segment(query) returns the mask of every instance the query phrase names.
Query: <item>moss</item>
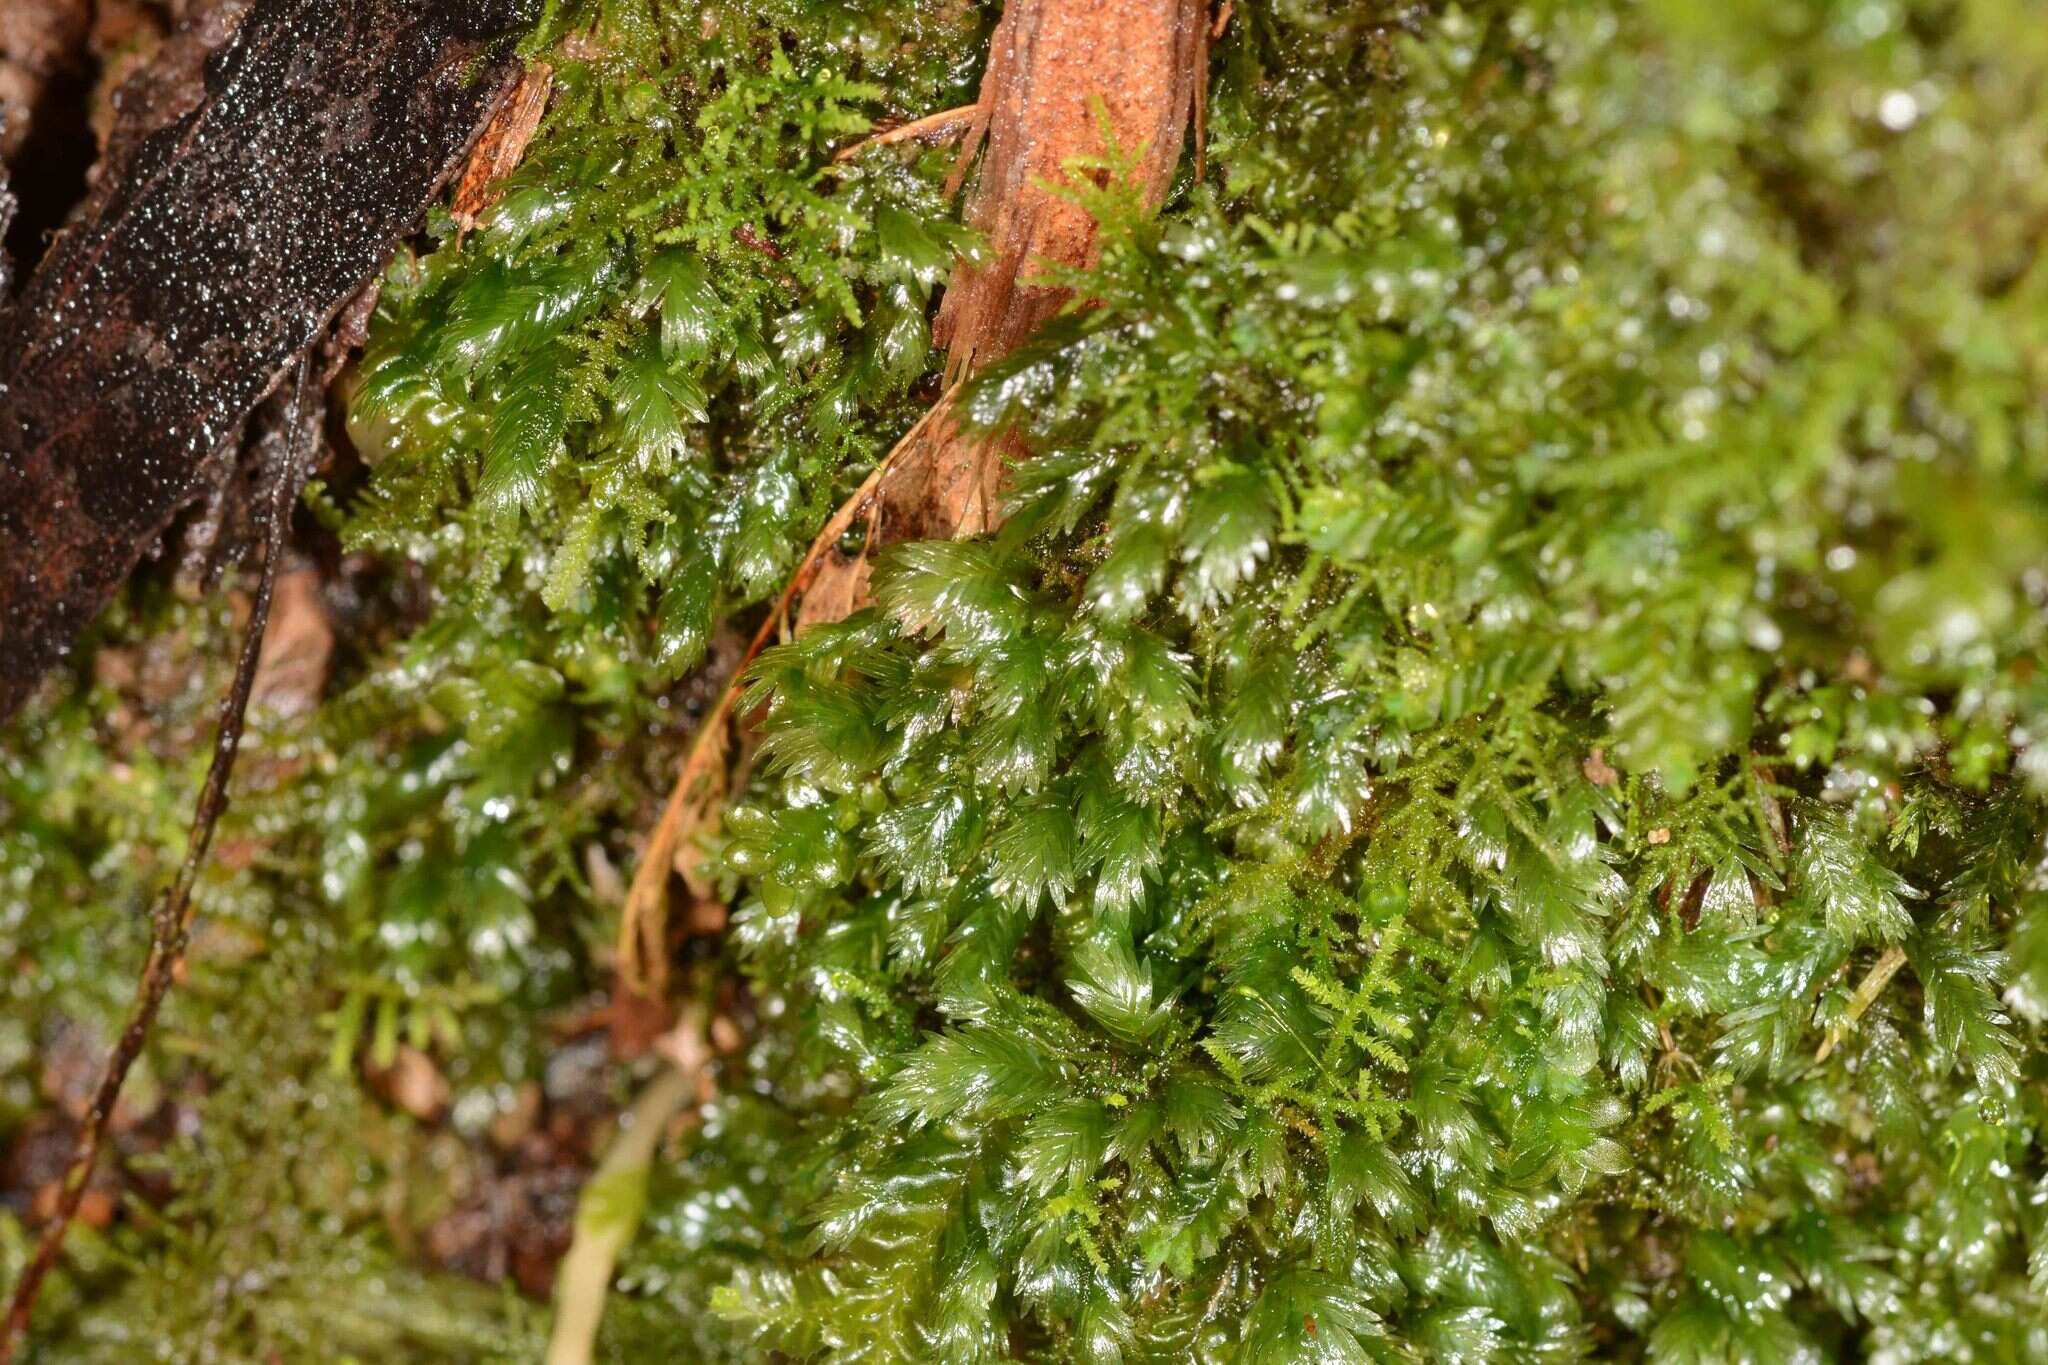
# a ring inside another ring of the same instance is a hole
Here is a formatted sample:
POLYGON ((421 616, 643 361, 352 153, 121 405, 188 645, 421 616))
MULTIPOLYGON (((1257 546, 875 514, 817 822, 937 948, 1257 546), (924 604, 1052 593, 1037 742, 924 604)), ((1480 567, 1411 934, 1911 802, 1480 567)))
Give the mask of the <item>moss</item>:
POLYGON ((1191 186, 1157 225, 1103 194, 1108 246, 1082 313, 980 383, 974 416, 1027 437, 1013 521, 993 545, 905 547, 878 573, 878 609, 770 653, 755 671, 768 780, 729 824, 749 980, 799 1042, 768 1068, 810 1153, 800 1226, 713 1300, 775 1347, 802 1358, 1369 1359, 1611 1355, 1704 1360, 1936 1354, 1962 1318, 1989 1359, 2035 1349, 2023 1191, 2038 1171, 2032 1013, 2009 1019, 1999 994, 2031 971, 2005 945, 2031 921, 2045 827, 2038 759, 2043 435, 2023 374, 2039 371, 2037 268, 1955 257, 1963 217, 1986 214, 1988 247, 2038 211, 2039 182, 1993 169, 2043 113, 2020 97, 1992 15, 1746 10, 1725 26, 1687 6, 1414 14, 1405 33, 1357 11, 1254 10, 1217 87, 1216 186, 1191 186))
MULTIPOLYGON (((1028 446, 1000 534, 888 552, 871 609, 768 652, 751 674, 762 747, 713 866, 736 911, 720 971, 745 981, 751 1032, 700 1127, 658 1172, 605 1320, 609 1358, 959 1360, 2028 1359, 2038 1357, 2048 848, 2048 419, 2043 418, 2048 37, 2013 3, 1345 5, 1243 4, 1216 48, 1206 182, 1183 173, 1156 219, 1109 180, 1087 196, 1105 244, 1076 309, 966 392, 969 418, 1028 446)), ((719 634, 780 591, 810 536, 936 392, 925 320, 964 234, 939 190, 951 156, 896 147, 831 159, 869 123, 968 102, 994 8, 781 2, 683 9, 651 3, 556 7, 535 44, 561 57, 556 105, 495 216, 462 241, 445 221, 392 268, 350 419, 367 471, 338 471, 320 501, 360 605, 317 720, 268 728, 232 830, 262 853, 209 875, 206 909, 252 946, 198 962, 151 1060, 160 1085, 203 1074, 198 1143, 172 1153, 184 1222, 135 1217, 81 1254, 52 1317, 51 1359, 94 1358, 128 1331, 247 1357, 325 1358, 302 1307, 376 1276, 442 1308, 435 1329, 350 1349, 467 1359, 533 1325, 406 1270, 369 1204, 434 1144, 357 1093, 349 1062, 409 1035, 436 1046, 466 1114, 542 1064, 540 1020, 602 984, 612 909, 590 885, 591 850, 625 863, 732 651, 719 634), (237 1317, 195 1312, 208 1276, 260 1264, 277 1278, 237 1317)), ((29 1111, 38 1020, 114 1018, 141 935, 123 923, 176 843, 209 690, 198 678, 124 730, 135 688, 80 679, 7 742, 0 918, 19 943, 0 1049, 0 1127, 29 1111)), ((141 584, 105 634, 202 640, 222 624, 141 584)))

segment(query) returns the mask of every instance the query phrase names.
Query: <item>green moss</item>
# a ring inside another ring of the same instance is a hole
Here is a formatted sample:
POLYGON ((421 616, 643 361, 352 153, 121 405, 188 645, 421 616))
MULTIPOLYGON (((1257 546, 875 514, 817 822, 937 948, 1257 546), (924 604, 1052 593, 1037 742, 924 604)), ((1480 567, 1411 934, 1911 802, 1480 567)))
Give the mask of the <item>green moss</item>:
MULTIPOLYGON (((699 1129, 655 1177, 605 1319, 607 1358, 903 1360, 2031 1360, 2042 1355, 2043 1022, 2048 1022, 2048 414, 2047 32, 2014 3, 1243 4, 1216 50, 1207 183, 1183 176, 1153 221, 1114 187, 1089 192, 1106 244, 1079 309, 968 390, 969 416, 1029 444, 999 536, 890 551, 870 610, 763 655, 761 757, 717 853, 752 1033, 699 1129)), ((263 731, 261 752, 300 765, 255 786, 233 817, 264 856, 209 878, 206 909, 256 948, 199 965, 151 1059, 156 1077, 218 1077, 173 1165, 194 1232, 137 1219, 79 1257, 50 1358, 97 1358, 124 1332, 321 1359, 294 1316, 332 1287, 401 1273, 364 1201, 424 1158, 428 1134, 371 1135, 347 1063, 410 1034, 437 1044, 463 1105, 540 1065, 539 1019, 602 982, 611 911, 586 882, 593 848, 625 864, 718 677, 719 630, 779 591, 812 533, 933 397, 925 317, 965 235, 938 191, 951 154, 890 149, 830 159, 874 117, 923 115, 970 99, 994 9, 789 2, 683 8, 604 5, 598 55, 562 62, 558 102, 496 215, 462 242, 445 222, 393 267, 350 419, 370 472, 338 475, 324 502, 361 601, 317 722, 263 731), (260 1264, 276 1277, 243 1317, 189 1319, 208 1274, 260 1264), (282 1001, 315 1002, 263 1047, 232 1044, 282 1001)), ((29 717, 1 767, 0 920, 21 943, 0 1045, 0 1127, 31 1108, 35 1020, 114 1017, 141 938, 132 911, 179 836, 208 689, 196 680, 139 741, 106 716, 118 690, 78 691, 29 717)), ((409 1280, 451 1325, 350 1349, 469 1359, 506 1321, 437 1281, 409 1280)), ((140 588, 108 633, 221 628, 140 588)), ((598 7, 560 6, 536 48, 587 29, 598 7)))
POLYGON ((884 564, 877 611, 770 653, 756 670, 769 780, 730 824, 748 976, 797 1041, 774 1080, 811 1156, 800 1227, 714 1300, 782 1351, 834 1359, 1818 1358, 1850 1349, 1938 1359, 1961 1331, 1987 1359, 2027 1358, 2044 1330, 2026 1285, 2040 1109, 2036 1004, 2011 939, 2031 942, 2047 819, 2038 756, 2048 445, 2039 415, 2041 273, 2018 225, 2040 212, 2037 105, 1994 12, 1734 8, 1728 23, 1678 6, 1442 11, 1397 34, 1358 11, 1254 10, 1223 60, 1212 187, 1190 187, 1157 225, 1103 195, 1109 245, 1083 311, 978 385, 974 416, 1028 436, 1013 522, 993 546, 906 546, 884 564), (1892 943, 1907 969, 1858 1011, 1851 993, 1892 943))
POLYGON ((492 218, 474 238, 394 268, 354 414, 377 477, 345 532, 351 545, 447 561, 447 579, 479 594, 538 592, 558 631, 604 631, 642 677, 676 677, 700 664, 714 622, 781 589, 806 536, 914 406, 907 389, 927 369, 927 302, 967 238, 936 191, 936 169, 881 156, 835 165, 829 153, 869 127, 870 113, 959 98, 964 73, 954 70, 978 27, 970 10, 772 6, 578 12, 559 24, 578 33, 599 12, 602 56, 564 67, 550 118, 492 218))

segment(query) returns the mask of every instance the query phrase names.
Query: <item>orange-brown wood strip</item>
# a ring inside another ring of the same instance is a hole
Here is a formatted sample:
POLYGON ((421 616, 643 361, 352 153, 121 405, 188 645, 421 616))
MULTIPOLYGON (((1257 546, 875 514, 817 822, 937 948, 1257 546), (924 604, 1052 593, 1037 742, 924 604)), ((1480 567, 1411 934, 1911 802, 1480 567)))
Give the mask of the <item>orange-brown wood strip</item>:
MULTIPOLYGON (((1205 0, 1013 0, 997 26, 975 116, 954 177, 964 177, 978 151, 981 157, 964 216, 986 239, 985 258, 957 266, 934 324, 934 341, 948 350, 947 379, 954 382, 1014 350, 1070 302, 1071 291, 1040 279, 1048 266, 1086 268, 1098 257, 1097 227, 1089 211, 1059 190, 1070 183, 1070 162, 1105 154, 1105 129, 1125 156, 1136 155, 1131 173, 1144 202, 1155 208, 1164 199, 1205 86, 1210 17, 1205 0)), ((997 524, 1004 461, 1025 453, 1013 443, 966 436, 942 413, 918 458, 902 460, 886 494, 890 538, 972 536, 997 524)))
POLYGON ((498 201, 500 183, 518 167, 543 117, 552 91, 553 68, 545 62, 535 62, 526 68, 515 85, 506 94, 477 140, 457 183, 451 206, 451 215, 461 232, 472 230, 483 215, 498 201))

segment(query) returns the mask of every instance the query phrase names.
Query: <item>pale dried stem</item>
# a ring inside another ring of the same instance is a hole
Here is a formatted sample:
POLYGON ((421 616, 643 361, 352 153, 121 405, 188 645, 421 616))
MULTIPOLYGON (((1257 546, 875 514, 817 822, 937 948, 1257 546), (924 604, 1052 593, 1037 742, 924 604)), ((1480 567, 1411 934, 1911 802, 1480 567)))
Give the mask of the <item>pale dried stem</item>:
POLYGON ((678 1064, 662 1072, 635 1101, 619 1133, 584 1187, 571 1245, 560 1264, 556 1281, 556 1309, 544 1365, 590 1365, 613 1271, 619 1256, 637 1231, 646 1178, 662 1136, 678 1113, 700 1094, 709 1060, 702 1006, 688 1006, 675 1034, 679 1045, 666 1051, 678 1064))
POLYGON ((1825 1062, 1839 1042, 1872 1006, 1898 971, 1908 960, 1903 949, 1895 945, 1886 948, 1852 994, 1844 1021, 1825 1038, 1815 1053, 1815 1063, 1825 1062))

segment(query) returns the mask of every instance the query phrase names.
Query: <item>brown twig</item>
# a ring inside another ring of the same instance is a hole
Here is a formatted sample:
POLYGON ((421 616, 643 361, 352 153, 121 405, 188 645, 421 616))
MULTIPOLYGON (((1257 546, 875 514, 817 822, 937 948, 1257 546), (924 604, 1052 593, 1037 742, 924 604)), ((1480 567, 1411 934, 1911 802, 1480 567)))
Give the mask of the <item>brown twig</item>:
MULTIPOLYGON (((741 245, 757 252, 778 263, 784 260, 784 253, 773 241, 763 235, 750 224, 742 222, 732 230, 732 238, 741 245)), ((792 278, 785 276, 789 282, 794 283, 792 278)))
POLYGON ((628 988, 641 993, 657 993, 666 975, 667 882, 693 800, 710 775, 711 764, 725 751, 725 730, 749 668, 770 640, 785 628, 792 604, 812 582, 825 549, 838 540, 873 501, 892 465, 950 405, 958 386, 940 397, 889 451, 819 531, 772 611, 753 636, 717 701, 698 729, 660 818, 635 871, 622 912, 616 945, 617 973, 628 988))
POLYGON ((227 805, 227 787, 239 747, 289 523, 304 458, 299 450, 304 396, 311 359, 310 350, 300 355, 282 457, 271 474, 263 566, 231 687, 221 705, 214 754, 195 807, 185 857, 174 880, 153 910, 150 947, 124 1029, 102 1072, 51 1217, 42 1229, 34 1254, 14 1288, 0 1336, 0 1365, 11 1365, 27 1333, 39 1290, 58 1259, 68 1227, 80 1204, 127 1074, 136 1062, 188 946, 195 914, 192 892, 218 822, 227 805))
POLYGON ((1206 181, 1206 147, 1208 128, 1208 96, 1210 48, 1225 34, 1234 10, 1234 0, 1225 0, 1212 24, 1204 27, 1198 41, 1194 92, 1193 131, 1196 184, 1206 181))
POLYGON ((922 117, 864 138, 834 153, 833 160, 837 164, 852 160, 868 148, 892 145, 906 141, 915 141, 925 145, 940 145, 957 139, 965 134, 979 111, 980 105, 967 105, 922 117))

